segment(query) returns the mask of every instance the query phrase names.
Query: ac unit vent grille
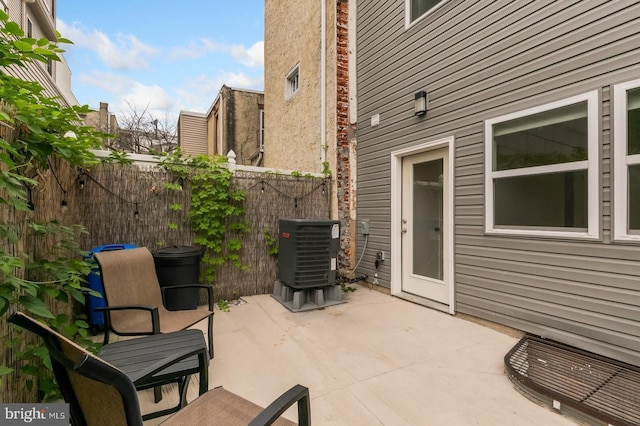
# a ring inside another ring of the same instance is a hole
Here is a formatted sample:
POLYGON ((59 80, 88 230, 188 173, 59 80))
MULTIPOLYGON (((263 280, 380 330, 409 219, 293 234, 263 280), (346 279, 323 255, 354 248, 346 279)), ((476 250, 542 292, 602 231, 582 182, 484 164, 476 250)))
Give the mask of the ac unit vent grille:
POLYGON ((279 253, 278 278, 285 284, 295 289, 299 289, 319 287, 335 284, 336 274, 337 252, 339 245, 339 222, 331 220, 303 219, 280 219, 279 224, 279 253))

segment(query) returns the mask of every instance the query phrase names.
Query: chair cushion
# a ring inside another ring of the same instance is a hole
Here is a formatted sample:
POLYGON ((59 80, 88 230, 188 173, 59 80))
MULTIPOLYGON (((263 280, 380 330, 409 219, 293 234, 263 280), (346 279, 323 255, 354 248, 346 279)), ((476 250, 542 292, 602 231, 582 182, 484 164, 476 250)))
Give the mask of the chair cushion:
MULTIPOLYGON (((210 390, 198 398, 162 423, 163 426, 177 425, 181 426, 190 425, 218 424, 228 426, 245 426, 261 412, 263 408, 239 396, 228 391, 221 387, 210 390)), ((296 423, 281 417, 272 424, 280 426, 296 425, 296 423)))

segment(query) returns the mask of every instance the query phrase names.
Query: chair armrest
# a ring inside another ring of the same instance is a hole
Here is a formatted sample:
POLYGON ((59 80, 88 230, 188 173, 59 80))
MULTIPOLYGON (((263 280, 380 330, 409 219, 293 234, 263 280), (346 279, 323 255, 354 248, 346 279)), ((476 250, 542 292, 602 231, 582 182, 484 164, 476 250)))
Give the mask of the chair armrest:
POLYGON ((214 306, 213 295, 213 288, 211 285, 197 284, 184 284, 180 285, 174 285, 162 286, 160 287, 163 295, 164 300, 164 294, 167 289, 171 290, 175 289, 194 288, 205 289, 207 290, 209 311, 213 311, 214 306))
POLYGON ((309 426, 311 422, 310 413, 310 401, 308 388, 298 384, 287 391, 274 401, 249 423, 249 426, 258 426, 269 425, 276 421, 285 411, 295 403, 298 402, 298 426, 309 426))
MULTIPOLYGON (((160 334, 160 322, 159 317, 158 310, 157 306, 133 305, 119 305, 121 306, 116 306, 98 307, 94 310, 103 312, 106 328, 113 330, 111 322, 110 313, 112 311, 137 310, 143 310, 149 312, 152 325, 152 334, 160 334)), ((147 333, 139 333, 142 334, 149 334, 147 333)))

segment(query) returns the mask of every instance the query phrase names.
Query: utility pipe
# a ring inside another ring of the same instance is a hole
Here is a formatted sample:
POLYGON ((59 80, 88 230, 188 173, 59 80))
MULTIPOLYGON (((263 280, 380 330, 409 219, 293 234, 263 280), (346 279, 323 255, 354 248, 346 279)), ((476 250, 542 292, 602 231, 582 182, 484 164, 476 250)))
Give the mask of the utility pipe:
POLYGON ((323 171, 326 160, 326 148, 327 150, 326 141, 326 12, 326 0, 321 0, 321 75, 320 79, 321 91, 321 115, 320 119, 321 135, 321 159, 320 170, 323 171))

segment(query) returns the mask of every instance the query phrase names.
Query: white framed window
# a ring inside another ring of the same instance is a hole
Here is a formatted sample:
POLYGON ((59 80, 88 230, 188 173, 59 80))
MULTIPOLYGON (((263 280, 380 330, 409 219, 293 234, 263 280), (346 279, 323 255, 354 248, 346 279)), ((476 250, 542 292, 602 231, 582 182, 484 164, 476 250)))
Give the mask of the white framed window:
POLYGON ((264 108, 260 108, 259 113, 259 126, 260 130, 259 137, 259 147, 261 151, 264 151, 264 134, 265 130, 264 123, 264 108))
POLYGON ((27 29, 26 34, 28 38, 32 38, 33 36, 33 26, 32 22, 28 17, 27 20, 27 29))
POLYGON ((448 0, 405 0, 405 27, 408 28, 416 22, 422 19, 445 3, 448 0))
POLYGON ((613 95, 614 109, 614 138, 613 143, 614 179, 613 186, 614 218, 614 239, 619 240, 640 241, 640 79, 621 84, 614 85, 613 95))
POLYGON ((485 225, 487 233, 578 238, 599 238, 599 183, 598 91, 593 91, 585 94, 485 121, 485 225))
POLYGON ((8 13, 8 7, 6 3, 6 0, 0 0, 0 7, 3 11, 8 13))
POLYGON ((294 94, 298 92, 299 88, 300 80, 300 72, 299 65, 296 65, 287 75, 285 81, 285 99, 290 99, 294 94))

